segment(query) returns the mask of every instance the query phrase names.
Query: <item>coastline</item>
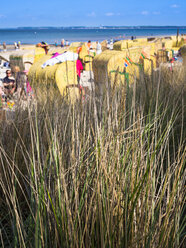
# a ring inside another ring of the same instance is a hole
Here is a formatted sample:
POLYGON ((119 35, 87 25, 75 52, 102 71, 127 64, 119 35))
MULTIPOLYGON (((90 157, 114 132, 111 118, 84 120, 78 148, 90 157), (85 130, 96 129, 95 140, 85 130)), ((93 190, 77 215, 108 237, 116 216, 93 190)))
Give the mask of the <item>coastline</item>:
MULTIPOLYGON (((132 35, 138 38, 149 37, 159 37, 172 36, 177 34, 177 28, 167 28, 169 29, 163 28, 152 28, 152 29, 143 27, 145 28, 131 28, 127 29, 127 28, 122 29, 122 28, 103 29, 99 28, 95 29, 59 29, 55 28, 41 29, 36 28, 34 29, 0 29, 0 45, 2 45, 4 41, 8 45, 12 45, 16 42, 20 41, 22 45, 29 45, 36 44, 42 41, 44 41, 51 45, 55 44, 55 42, 60 43, 62 39, 68 40, 70 43, 75 42, 85 42, 89 40, 94 41, 100 41, 107 40, 114 39, 112 40, 129 39, 132 35)), ((186 27, 181 29, 179 29, 181 34, 186 34, 186 27)))
MULTIPOLYGON (((167 38, 172 36, 176 36, 176 34, 172 34, 170 35, 149 35, 133 36, 137 39, 144 38, 167 38)), ((21 43, 21 50, 26 50, 32 48, 33 46, 35 47, 37 43, 21 43)), ((7 42, 6 47, 7 45, 7 51, 4 51, 6 52, 9 51, 16 52, 14 51, 19 51, 19 49, 16 49, 15 50, 13 42, 12 44, 8 44, 7 42)), ((118 39, 113 39, 114 41, 125 40, 129 40, 131 39, 131 35, 130 37, 125 37, 119 36, 121 37, 115 37, 118 39)), ((70 44, 74 42, 87 42, 88 40, 79 39, 76 40, 70 41, 70 44)), ((55 48, 57 46, 54 43, 48 43, 50 46, 55 48)), ((1 43, 0 46, 0 52, 4 52, 2 45, 1 43)), ((101 42, 105 40, 109 41, 111 39, 103 39, 98 41, 101 42)), ((90 41, 95 42, 98 40, 94 39, 96 40, 92 40, 90 41)), ((59 48, 60 46, 60 44, 58 44, 57 47, 59 48)))

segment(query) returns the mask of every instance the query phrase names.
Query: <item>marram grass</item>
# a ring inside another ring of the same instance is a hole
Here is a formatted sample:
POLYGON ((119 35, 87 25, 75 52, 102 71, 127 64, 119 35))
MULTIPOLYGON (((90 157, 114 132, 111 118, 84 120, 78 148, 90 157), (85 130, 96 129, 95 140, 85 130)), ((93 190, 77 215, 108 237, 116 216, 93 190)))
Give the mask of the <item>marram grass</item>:
POLYGON ((173 82, 158 74, 153 80, 145 77, 128 88, 125 83, 108 90, 106 94, 98 98, 93 94, 90 98, 72 105, 58 94, 55 88, 39 89, 37 93, 38 99, 37 104, 22 111, 17 112, 14 121, 5 124, 1 122, 0 147, 0 159, 1 163, 0 172, 0 241, 1 247, 160 247, 184 247, 185 225, 184 213, 185 173, 184 169, 185 163, 185 99, 184 78, 178 82, 173 82))

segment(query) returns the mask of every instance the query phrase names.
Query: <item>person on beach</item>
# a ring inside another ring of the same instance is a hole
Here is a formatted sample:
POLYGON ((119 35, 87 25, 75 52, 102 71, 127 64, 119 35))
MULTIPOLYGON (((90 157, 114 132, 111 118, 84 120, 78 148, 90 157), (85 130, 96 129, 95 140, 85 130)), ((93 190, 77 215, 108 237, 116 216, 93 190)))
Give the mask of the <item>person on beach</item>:
POLYGON ((92 45, 90 39, 87 44, 88 50, 92 49, 92 45))
POLYGON ((25 91, 26 83, 27 78, 24 72, 18 71, 16 74, 16 91, 18 95, 19 100, 25 92, 26 93, 25 91))
POLYGON ((3 51, 7 51, 6 43, 4 41, 3 44, 3 51))
POLYGON ((102 51, 101 45, 97 40, 96 45, 96 53, 97 55, 101 53, 102 51))
POLYGON ((64 47, 65 42, 63 38, 61 41, 61 47, 64 47))
POLYGON ((28 80, 28 70, 26 70, 24 71, 26 78, 26 85, 25 89, 26 95, 28 98, 32 98, 33 100, 34 96, 34 93, 31 86, 30 85, 30 84, 28 80))
POLYGON ((48 44, 46 42, 42 41, 42 42, 37 44, 36 46, 38 47, 42 47, 45 51, 45 55, 46 53, 47 55, 50 48, 48 44))
POLYGON ((44 48, 45 52, 45 54, 48 54, 49 48, 48 44, 45 42, 41 42, 41 47, 44 48))
POLYGON ((110 40, 109 49, 112 50, 113 50, 113 39, 110 40))
POLYGON ((20 49, 21 43, 19 40, 17 44, 18 49, 20 49))
POLYGON ((83 71, 83 66, 81 61, 78 55, 78 58, 76 62, 77 79, 79 85, 80 83, 81 72, 83 71))
POLYGON ((11 70, 7 70, 6 72, 6 76, 3 80, 3 84, 4 90, 5 95, 10 98, 12 97, 16 89, 16 84, 15 79, 16 78, 12 77, 11 70))
POLYGON ((17 43, 18 42, 14 42, 14 46, 15 50, 18 48, 17 43))
POLYGON ((65 42, 66 47, 67 46, 69 46, 69 41, 67 39, 65 42))

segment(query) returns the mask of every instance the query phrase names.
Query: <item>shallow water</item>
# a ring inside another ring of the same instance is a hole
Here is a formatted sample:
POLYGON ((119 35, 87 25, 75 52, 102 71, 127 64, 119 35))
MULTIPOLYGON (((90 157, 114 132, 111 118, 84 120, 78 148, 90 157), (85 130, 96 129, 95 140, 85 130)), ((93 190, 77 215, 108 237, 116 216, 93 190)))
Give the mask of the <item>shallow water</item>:
MULTIPOLYGON (((54 44, 55 42, 60 43, 61 39, 67 40, 71 42, 76 41, 87 41, 89 40, 94 41, 98 40, 101 41, 107 39, 107 40, 112 39, 117 40, 125 38, 129 38, 132 36, 140 37, 138 36, 168 36, 177 34, 177 28, 170 28, 164 27, 158 28, 143 28, 109 29, 102 29, 98 28, 92 29, 69 29, 51 28, 41 29, 37 28, 27 29, 0 29, 0 43, 6 42, 6 44, 12 44, 19 41, 23 44, 35 44, 39 42, 44 41, 50 44, 54 44)), ((183 28, 179 28, 180 34, 186 34, 186 27, 181 27, 183 28)))

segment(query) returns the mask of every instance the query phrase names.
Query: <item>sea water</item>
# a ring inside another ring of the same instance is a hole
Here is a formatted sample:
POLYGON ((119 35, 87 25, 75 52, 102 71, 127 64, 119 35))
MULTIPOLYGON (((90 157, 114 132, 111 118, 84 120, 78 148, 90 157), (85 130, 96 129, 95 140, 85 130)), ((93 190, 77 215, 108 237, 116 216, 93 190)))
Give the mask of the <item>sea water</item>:
MULTIPOLYGON (((99 41, 112 39, 114 40, 127 39, 132 36, 136 37, 147 36, 149 37, 154 36, 168 36, 177 34, 177 27, 158 27, 148 28, 144 27, 126 28, 105 28, 101 27, 99 28, 83 28, 79 29, 75 28, 28 28, 6 29, 0 29, 0 43, 6 42, 6 44, 12 44, 19 41, 23 44, 35 44, 39 42, 44 41, 50 44, 54 44, 55 43, 60 44, 62 38, 70 42, 79 41, 89 41, 87 40, 95 41, 99 41)), ((186 34, 186 27, 179 27, 179 34, 186 34)))

